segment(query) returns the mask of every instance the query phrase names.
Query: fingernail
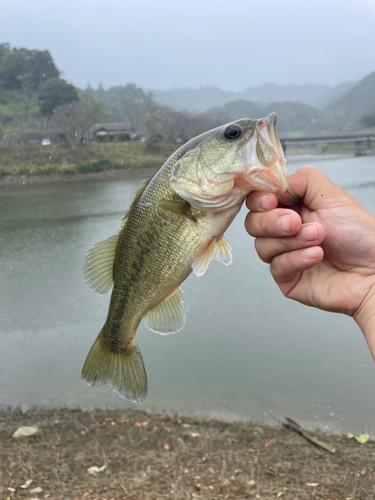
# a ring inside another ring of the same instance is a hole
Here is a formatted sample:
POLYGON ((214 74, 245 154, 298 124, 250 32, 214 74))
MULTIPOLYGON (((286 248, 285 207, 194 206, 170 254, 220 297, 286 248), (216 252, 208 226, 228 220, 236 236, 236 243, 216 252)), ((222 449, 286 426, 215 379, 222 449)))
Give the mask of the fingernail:
POLYGON ((312 248, 307 248, 302 251, 301 254, 303 258, 308 259, 315 259, 317 256, 317 248, 315 247, 310 247, 312 248))
POLYGON ((258 207, 263 210, 267 210, 269 205, 269 197, 268 195, 264 195, 260 197, 259 196, 257 203, 258 207))
POLYGON ((317 239, 317 231, 315 223, 310 225, 306 226, 301 229, 299 235, 302 240, 307 241, 313 241, 317 239))
POLYGON ((276 223, 279 230, 288 233, 290 232, 290 215, 284 215, 279 218, 278 219, 276 223))

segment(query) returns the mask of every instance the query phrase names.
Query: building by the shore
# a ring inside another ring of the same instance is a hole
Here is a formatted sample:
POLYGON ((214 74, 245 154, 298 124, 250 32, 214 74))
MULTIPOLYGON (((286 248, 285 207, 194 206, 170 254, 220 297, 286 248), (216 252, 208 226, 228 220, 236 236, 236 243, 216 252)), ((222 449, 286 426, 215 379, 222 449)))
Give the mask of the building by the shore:
POLYGON ((89 141, 102 142, 114 142, 137 141, 142 142, 146 139, 144 136, 137 134, 131 131, 130 125, 125 123, 116 123, 114 124, 109 123, 105 124, 97 124, 93 125, 90 129, 89 136, 89 141))
MULTIPOLYGON (((51 130, 30 132, 15 132, 4 135, 0 141, 0 147, 35 145, 65 144, 69 143, 62 130, 56 129, 51 130)), ((97 142, 120 142, 131 141, 144 142, 147 137, 132 132, 128 124, 94 124, 89 130, 88 137, 86 136, 83 141, 87 140, 97 142)))

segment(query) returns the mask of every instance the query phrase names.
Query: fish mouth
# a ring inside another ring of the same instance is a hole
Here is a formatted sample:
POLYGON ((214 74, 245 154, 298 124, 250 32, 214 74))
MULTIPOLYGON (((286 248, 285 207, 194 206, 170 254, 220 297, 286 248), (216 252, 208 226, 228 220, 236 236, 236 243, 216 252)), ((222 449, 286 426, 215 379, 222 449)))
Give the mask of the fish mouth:
POLYGON ((273 192, 282 203, 286 205, 299 204, 300 198, 290 187, 287 179, 289 173, 286 167, 286 162, 283 150, 276 131, 276 124, 277 120, 275 112, 258 121, 253 133, 245 145, 246 171, 241 174, 242 179, 240 183, 243 187, 247 186, 249 189, 257 191, 273 192))

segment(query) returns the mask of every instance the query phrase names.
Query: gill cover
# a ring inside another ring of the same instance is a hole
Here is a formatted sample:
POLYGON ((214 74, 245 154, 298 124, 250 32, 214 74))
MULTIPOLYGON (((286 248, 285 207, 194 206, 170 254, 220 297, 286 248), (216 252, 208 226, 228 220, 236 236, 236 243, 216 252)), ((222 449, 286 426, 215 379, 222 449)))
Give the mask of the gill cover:
POLYGON ((298 202, 298 198, 289 187, 286 178, 288 174, 282 148, 276 133, 276 116, 273 112, 269 117, 260 120, 242 119, 215 129, 209 136, 205 136, 194 148, 189 150, 175 165, 171 177, 171 186, 179 195, 194 207, 206 212, 225 210, 239 204, 251 190, 274 192, 283 203, 290 204, 298 202))

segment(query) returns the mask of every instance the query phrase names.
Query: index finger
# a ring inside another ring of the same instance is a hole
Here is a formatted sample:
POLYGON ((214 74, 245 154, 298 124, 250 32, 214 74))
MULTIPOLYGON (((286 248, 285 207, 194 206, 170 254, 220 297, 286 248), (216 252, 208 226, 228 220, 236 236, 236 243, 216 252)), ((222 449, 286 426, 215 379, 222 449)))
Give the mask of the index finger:
POLYGON ((275 209, 268 212, 259 213, 250 211, 247 215, 245 221, 245 228, 250 235, 254 237, 270 237, 275 238, 292 236, 296 234, 300 231, 302 224, 300 216, 295 212, 292 209, 275 209))
POLYGON ((254 211, 262 212, 272 210, 278 206, 278 201, 277 197, 273 194, 254 191, 252 191, 248 196, 246 200, 246 205, 249 210, 254 211))

